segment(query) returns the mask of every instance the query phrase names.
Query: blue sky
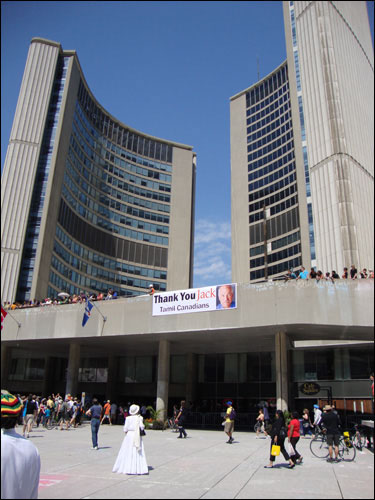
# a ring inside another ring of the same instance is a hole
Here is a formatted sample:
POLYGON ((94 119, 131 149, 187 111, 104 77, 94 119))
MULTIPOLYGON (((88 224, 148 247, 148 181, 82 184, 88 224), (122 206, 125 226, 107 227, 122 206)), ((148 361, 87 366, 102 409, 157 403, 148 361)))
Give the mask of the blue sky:
MULTIPOLYGON (((30 41, 35 36, 60 42, 63 49, 76 51, 88 85, 99 103, 120 121, 147 134, 193 146, 197 156, 196 213, 194 283, 195 287, 227 282, 231 279, 230 184, 230 133, 229 98, 258 81, 258 58, 260 78, 264 77, 286 59, 282 3, 277 1, 163 2, 81 1, 1 1, 1 163, 2 169, 30 41)), ((368 2, 372 31, 374 3, 368 2)))

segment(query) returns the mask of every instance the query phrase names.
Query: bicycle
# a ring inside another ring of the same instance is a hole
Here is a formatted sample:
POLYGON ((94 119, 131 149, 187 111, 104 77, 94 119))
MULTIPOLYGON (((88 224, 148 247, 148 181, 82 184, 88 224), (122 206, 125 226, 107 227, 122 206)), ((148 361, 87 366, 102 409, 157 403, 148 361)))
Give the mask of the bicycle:
MULTIPOLYGON (((329 448, 326 437, 326 434, 322 432, 315 436, 315 438, 311 440, 310 445, 310 450, 315 457, 323 459, 329 457, 329 448)), ((354 461, 356 454, 356 449, 353 442, 350 437, 348 432, 344 432, 344 436, 340 436, 339 445, 339 457, 344 461, 354 461)))
POLYGON ((345 432, 344 431, 343 436, 340 437, 339 446, 339 456, 345 461, 352 461, 355 459, 356 453, 356 448, 354 445, 353 441, 350 437, 349 432, 345 432))
POLYGON ((367 443, 367 437, 363 429, 360 429, 360 428, 359 424, 354 423, 353 425, 354 433, 351 439, 352 439, 354 445, 359 451, 363 451, 361 450, 366 447, 367 443))
POLYGON ((267 432, 265 430, 265 426, 263 422, 259 422, 259 421, 255 423, 254 427, 254 431, 255 431, 257 435, 260 434, 268 435, 267 434, 267 432))

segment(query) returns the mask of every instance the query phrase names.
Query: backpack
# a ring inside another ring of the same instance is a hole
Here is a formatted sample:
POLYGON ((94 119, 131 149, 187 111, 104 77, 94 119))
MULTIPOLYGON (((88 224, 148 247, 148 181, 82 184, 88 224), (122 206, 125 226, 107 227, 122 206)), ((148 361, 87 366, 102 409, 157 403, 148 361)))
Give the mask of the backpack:
POLYGON ((233 407, 229 416, 229 419, 233 421, 235 420, 236 416, 236 412, 233 407))

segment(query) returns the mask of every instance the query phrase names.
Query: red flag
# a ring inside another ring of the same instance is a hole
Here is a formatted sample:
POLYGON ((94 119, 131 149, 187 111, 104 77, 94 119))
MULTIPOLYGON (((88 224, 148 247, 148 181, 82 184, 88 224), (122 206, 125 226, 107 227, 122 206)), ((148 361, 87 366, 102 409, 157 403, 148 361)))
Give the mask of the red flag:
POLYGON ((1 330, 3 327, 3 321, 5 318, 7 314, 7 313, 3 308, 1 305, 1 330))

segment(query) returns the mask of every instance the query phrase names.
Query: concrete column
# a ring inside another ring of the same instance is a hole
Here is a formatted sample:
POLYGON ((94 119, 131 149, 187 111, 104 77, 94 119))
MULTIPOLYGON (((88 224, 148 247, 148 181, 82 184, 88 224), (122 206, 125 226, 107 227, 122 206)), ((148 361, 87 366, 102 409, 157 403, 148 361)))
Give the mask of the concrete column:
POLYGON ((70 344, 68 365, 67 374, 67 381, 66 385, 65 394, 70 394, 73 396, 78 396, 77 392, 78 390, 78 378, 80 359, 80 344, 70 344))
POLYGON ((117 371, 118 365, 118 358, 114 356, 109 356, 108 359, 108 375, 106 391, 106 399, 113 401, 115 396, 116 390, 117 371))
POLYGON ((276 368, 276 396, 277 408, 283 411, 288 409, 288 376, 287 353, 287 335, 283 332, 278 332, 275 336, 275 346, 276 368))
POLYGON ((168 403, 169 382, 170 370, 170 342, 162 339, 159 343, 158 368, 157 393, 156 410, 161 410, 161 413, 159 419, 163 420, 167 417, 168 403))
POLYGON ((188 353, 186 360, 186 394, 185 398, 188 406, 192 401, 192 403, 196 402, 197 382, 197 355, 193 353, 188 353))
POLYGON ((4 344, 1 344, 1 389, 7 389, 8 383, 8 376, 11 357, 11 348, 4 344))

